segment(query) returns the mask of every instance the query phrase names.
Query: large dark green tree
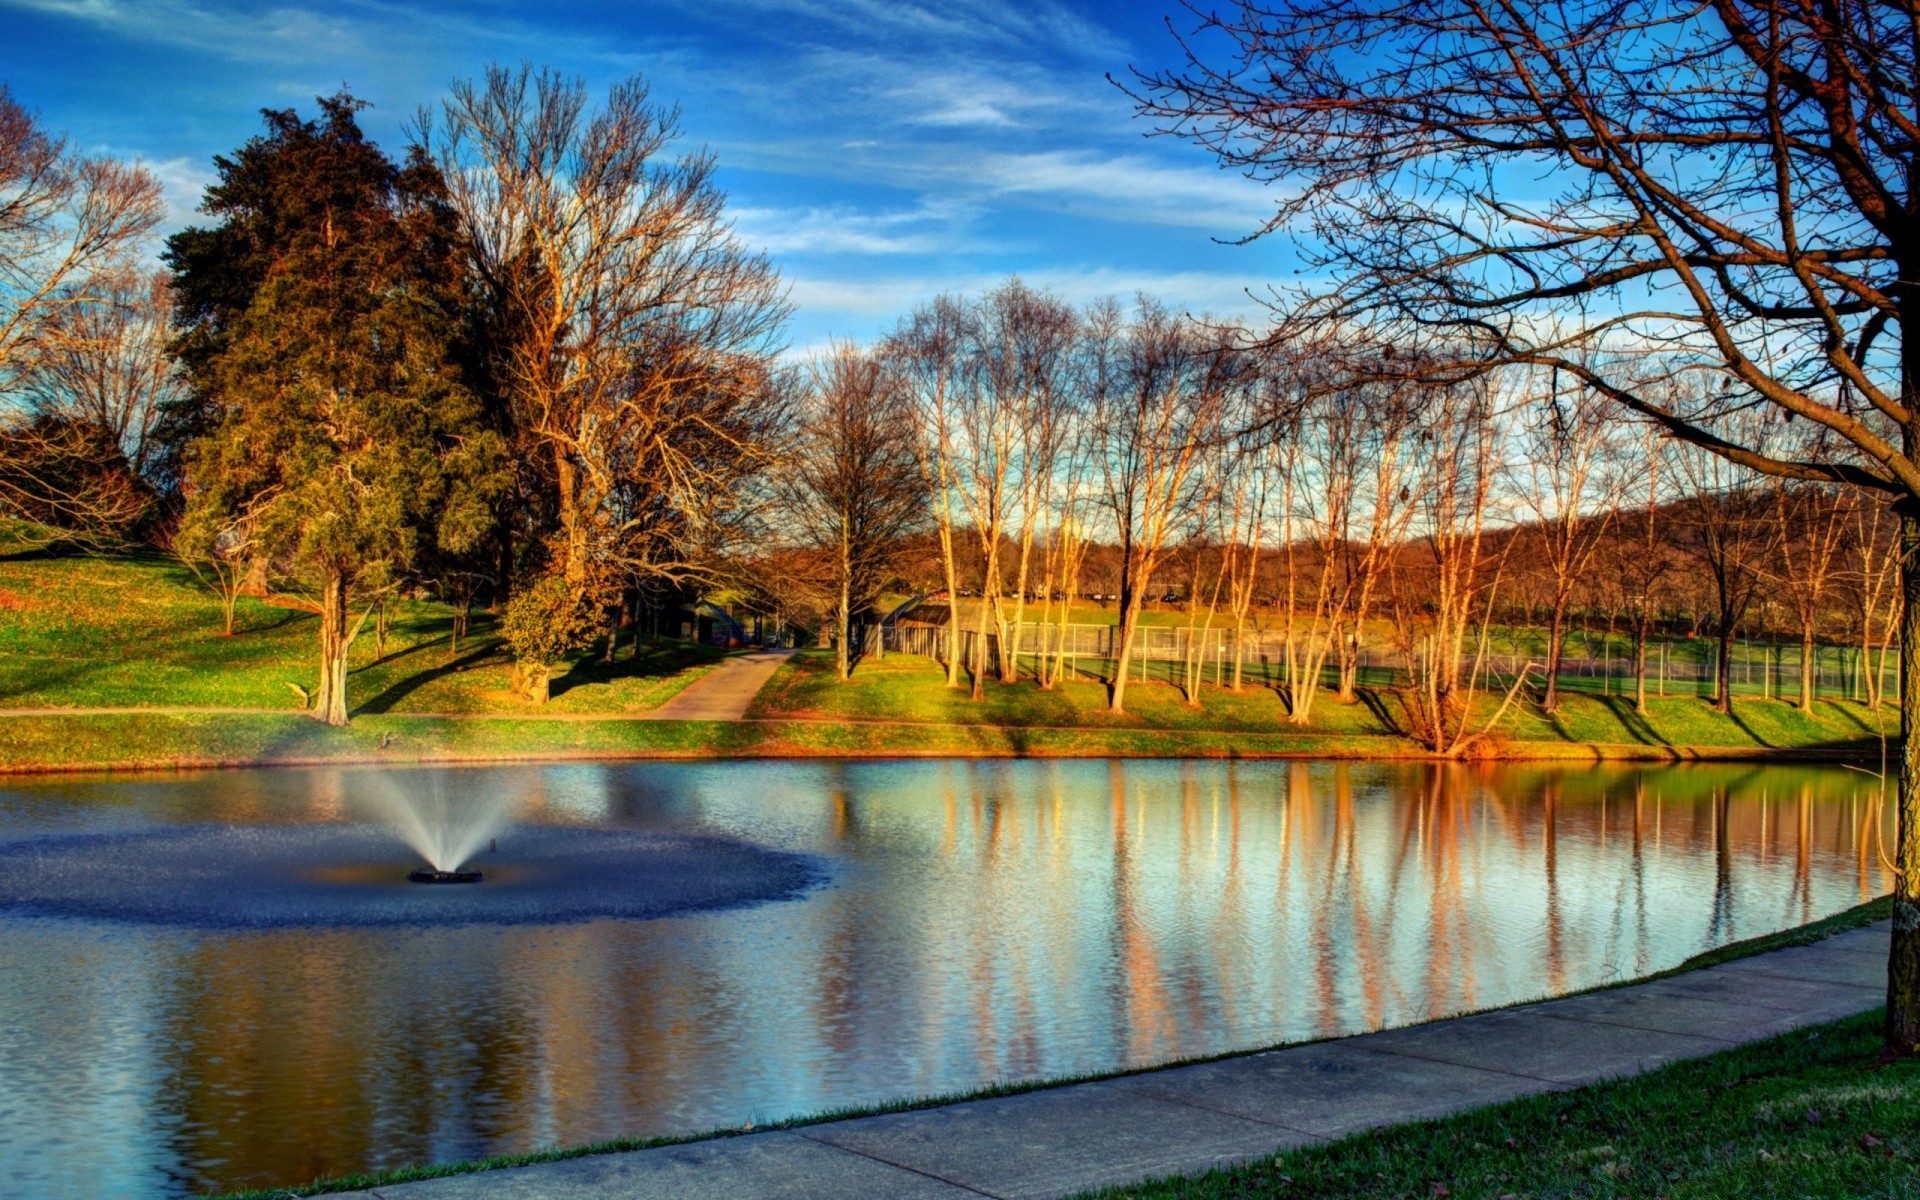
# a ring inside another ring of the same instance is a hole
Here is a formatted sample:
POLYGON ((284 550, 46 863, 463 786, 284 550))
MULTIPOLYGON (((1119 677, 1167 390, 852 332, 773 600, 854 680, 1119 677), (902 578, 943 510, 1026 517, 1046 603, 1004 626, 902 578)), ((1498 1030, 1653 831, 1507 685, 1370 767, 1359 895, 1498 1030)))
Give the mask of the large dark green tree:
POLYGON ((320 114, 307 121, 291 110, 265 112, 266 133, 216 163, 219 179, 207 192, 201 209, 218 223, 186 230, 168 242, 179 310, 176 351, 188 370, 194 394, 178 424, 195 432, 185 451, 186 505, 177 544, 184 554, 211 553, 238 536, 264 561, 274 580, 318 613, 320 672, 313 713, 332 725, 347 722, 347 652, 370 604, 400 586, 424 549, 459 553, 484 539, 504 473, 502 439, 488 428, 459 367, 463 301, 461 236, 437 169, 417 155, 398 165, 363 135, 355 116, 362 104, 344 94, 320 100, 320 114))

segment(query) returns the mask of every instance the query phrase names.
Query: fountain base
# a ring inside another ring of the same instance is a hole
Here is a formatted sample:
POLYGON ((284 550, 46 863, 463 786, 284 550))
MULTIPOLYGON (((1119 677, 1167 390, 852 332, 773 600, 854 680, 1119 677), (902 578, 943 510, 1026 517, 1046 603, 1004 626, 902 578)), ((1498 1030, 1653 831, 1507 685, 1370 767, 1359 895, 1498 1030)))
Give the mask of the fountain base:
POLYGON ((480 882, 483 877, 482 872, 477 870, 466 870, 446 871, 428 868, 419 868, 409 872, 407 878, 410 882, 428 884, 464 884, 480 882))

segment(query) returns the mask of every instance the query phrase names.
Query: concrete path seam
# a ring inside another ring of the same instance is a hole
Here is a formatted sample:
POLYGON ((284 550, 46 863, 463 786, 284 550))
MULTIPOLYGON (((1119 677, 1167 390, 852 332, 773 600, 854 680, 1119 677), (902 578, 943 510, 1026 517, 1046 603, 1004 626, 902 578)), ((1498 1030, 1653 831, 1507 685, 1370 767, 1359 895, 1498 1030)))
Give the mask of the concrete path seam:
POLYGON ((812 1135, 805 1127, 792 1131, 816 1144, 852 1156, 862 1158, 917 1175, 977 1195, 988 1197, 992 1200, 1006 1200, 999 1195, 942 1175, 864 1151, 837 1144, 812 1135))
MULTIPOLYGON (((1475 1063, 1463 1063, 1456 1060, 1415 1053, 1408 1050, 1385 1047, 1360 1046, 1355 1048, 1370 1053, 1382 1054, 1455 1067, 1463 1067, 1526 1080, 1544 1085, 1545 1090, 1568 1089, 1581 1085, 1572 1084, 1533 1074, 1475 1063)), ((1463 1018, 1447 1018, 1453 1020, 1463 1018)))
POLYGON ((1095 1081, 1090 1085, 1126 1093, 1130 1098, 1186 1107, 1199 1111, 1246 1121, 1305 1137, 1316 1143, 1327 1140, 1324 1136, 1302 1128, 1262 1117, 1177 1097, 1153 1094, 1126 1087, 1124 1077, 1120 1079, 1095 1081))
MULTIPOLYGON (((1577 1016, 1541 1011, 1533 1014, 1553 1020, 1581 1024, 1597 1025, 1646 1033, 1691 1037, 1719 1043, 1723 1046, 1729 1047, 1745 1044, 1739 1040, 1721 1037, 1693 1030, 1679 1031, 1658 1028, 1623 1020, 1611 1020, 1599 1017, 1577 1016)), ((1787 1010, 1769 1010, 1774 1011, 1791 1011, 1787 1010)))

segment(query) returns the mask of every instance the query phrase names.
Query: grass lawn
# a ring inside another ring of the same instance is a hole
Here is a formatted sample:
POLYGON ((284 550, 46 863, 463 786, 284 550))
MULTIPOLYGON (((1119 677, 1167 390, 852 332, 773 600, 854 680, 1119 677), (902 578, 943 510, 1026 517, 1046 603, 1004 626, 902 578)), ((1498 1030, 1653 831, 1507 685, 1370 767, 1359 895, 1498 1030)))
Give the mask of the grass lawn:
MULTIPOLYGON (((217 602, 184 566, 162 555, 0 558, 0 707, 195 706, 297 709, 301 702, 290 684, 312 687, 317 674, 317 616, 251 598, 240 599, 233 637, 222 636, 217 602)), ((532 711, 532 706, 510 693, 510 659, 485 613, 475 612, 469 635, 455 651, 451 643, 453 610, 438 602, 400 601, 383 654, 378 654, 370 621, 352 647, 349 701, 355 713, 408 712, 452 713, 532 711)), ((587 652, 553 686, 552 713, 631 712, 653 708, 723 655, 713 648, 669 641, 634 658, 627 642, 611 666, 587 652)))
POLYGON ((1920 1061, 1879 1065, 1881 1012, 1877 1011, 1617 1082, 1517 1101, 1459 1116, 1360 1135, 1198 1178, 1096 1192, 1104 1200, 1307 1200, 1311 1198, 1568 1198, 1632 1196, 1735 1200, 1757 1197, 1920 1197, 1920 1061))
MULTIPOLYGON (((1047 692, 1030 683, 988 685, 982 704, 944 687, 941 669, 928 659, 898 655, 863 661, 850 685, 833 680, 828 652, 803 652, 775 676, 751 710, 762 725, 673 727, 581 719, 644 714, 709 669, 726 652, 674 640, 651 645, 637 657, 626 643, 610 666, 595 651, 580 655, 543 709, 511 693, 509 658, 483 612, 455 651, 451 608, 431 601, 398 601, 384 649, 367 629, 354 644, 349 690, 354 727, 329 731, 300 718, 297 692, 315 681, 316 617, 297 608, 242 598, 233 637, 221 636, 217 603, 185 567, 160 554, 103 556, 0 554, 0 708, 242 708, 261 713, 118 716, 17 715, 0 726, 0 769, 80 768, 256 762, 476 760, 501 757, 738 754, 767 755, 1415 755, 1392 693, 1369 694, 1367 704, 1343 705, 1322 694, 1305 729, 1290 725, 1277 691, 1251 684, 1239 694, 1208 685, 1194 708, 1166 681, 1132 682, 1126 715, 1107 712, 1103 683, 1084 679, 1047 692), (934 729, 861 722, 924 722, 934 729)), ((1554 716, 1517 707, 1499 730, 1511 755, 1663 754, 1674 746, 1729 753, 1808 749, 1877 753, 1876 717, 1892 724, 1897 715, 1848 702, 1823 702, 1812 719, 1780 700, 1742 699, 1728 718, 1692 696, 1655 700, 1644 719, 1622 698, 1573 694, 1554 716)))
MULTIPOLYGON (((1405 720, 1392 695, 1373 696, 1369 703, 1342 705, 1329 693, 1315 699, 1310 727, 1295 730, 1277 691, 1249 686, 1242 694, 1206 686, 1197 709, 1186 704, 1179 689, 1158 681, 1128 683, 1127 713, 1115 715, 1106 708, 1106 685, 1090 681, 1068 683, 1046 692, 1030 681, 1007 685, 989 681, 983 702, 970 701, 968 688, 947 689, 941 666, 925 658, 895 654, 860 662, 850 682, 836 680, 830 654, 808 650, 783 667, 758 697, 749 715, 761 718, 882 720, 1110 730, 1184 730, 1273 734, 1300 738, 1385 739, 1410 749, 1399 731, 1405 720)), ((1677 746, 1757 751, 1814 748, 1865 750, 1877 745, 1876 716, 1897 728, 1897 713, 1889 707, 1878 714, 1854 702, 1822 701, 1811 719, 1779 700, 1737 699, 1732 715, 1717 714, 1706 701, 1688 697, 1650 700, 1648 715, 1638 716, 1626 698, 1568 694, 1555 715, 1517 704, 1498 729, 1502 740, 1568 748, 1592 745, 1643 747, 1650 752, 1677 746)), ((1378 752, 1391 753, 1395 746, 1383 740, 1378 752)))

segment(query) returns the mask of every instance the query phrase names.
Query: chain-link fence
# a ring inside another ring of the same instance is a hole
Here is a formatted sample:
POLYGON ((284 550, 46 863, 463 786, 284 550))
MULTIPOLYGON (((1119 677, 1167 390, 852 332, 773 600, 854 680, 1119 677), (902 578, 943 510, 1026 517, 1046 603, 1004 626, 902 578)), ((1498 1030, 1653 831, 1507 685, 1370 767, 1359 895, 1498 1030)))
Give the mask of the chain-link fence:
MULTIPOLYGON (((1127 667, 1131 679, 1230 684, 1237 668, 1244 684, 1275 687, 1286 677, 1286 635, 1284 630, 1144 625, 1138 627, 1127 667)), ((985 660, 990 671, 1000 673, 1003 653, 1017 656, 1022 674, 1038 674, 1043 659, 1057 663, 1064 678, 1110 681, 1117 657, 1119 631, 1115 625, 1022 623, 1003 640, 998 632, 987 632, 985 660)), ((1646 687, 1651 696, 1710 696, 1714 693, 1719 646, 1716 639, 1654 637, 1647 646, 1646 687)), ((1898 686, 1896 656, 1879 648, 1815 644, 1812 665, 1815 696, 1824 699, 1867 699, 1869 683, 1877 671, 1882 695, 1893 696, 1898 686)), ((1633 694, 1636 674, 1631 644, 1620 636, 1574 635, 1584 653, 1563 653, 1558 672, 1561 690, 1603 694, 1633 694)), ((1735 640, 1729 659, 1734 694, 1798 699, 1802 664, 1799 643, 1735 640)), ((946 660, 951 650, 951 633, 947 626, 904 622, 864 627, 862 641, 865 653, 902 653, 946 660)), ((1501 686, 1530 664, 1537 678, 1545 666, 1542 631, 1511 631, 1488 638, 1483 667, 1489 686, 1501 686)), ((1369 687, 1398 687, 1409 682, 1404 655, 1384 647, 1360 646, 1354 653, 1357 684, 1369 687)), ((976 661, 977 629, 959 630, 959 657, 964 664, 976 661)), ((1322 685, 1337 685, 1339 664, 1332 654, 1322 667, 1322 685)))

